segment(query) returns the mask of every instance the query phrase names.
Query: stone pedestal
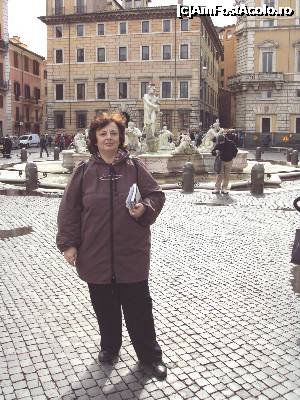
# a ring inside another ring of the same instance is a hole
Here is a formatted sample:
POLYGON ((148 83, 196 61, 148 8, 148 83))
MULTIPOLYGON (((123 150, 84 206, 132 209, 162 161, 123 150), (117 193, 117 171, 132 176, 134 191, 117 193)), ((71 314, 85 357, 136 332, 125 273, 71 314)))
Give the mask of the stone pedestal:
POLYGON ((62 151, 62 155, 63 161, 62 166, 65 168, 72 170, 74 167, 73 155, 75 154, 74 150, 64 150, 62 151))
POLYGON ((153 138, 146 139, 146 143, 148 148, 148 150, 150 153, 154 153, 158 152, 159 148, 159 138, 155 138, 157 137, 153 138))
POLYGON ((74 153, 72 157, 73 159, 73 164, 75 168, 81 161, 86 161, 90 159, 91 155, 90 153, 74 153))

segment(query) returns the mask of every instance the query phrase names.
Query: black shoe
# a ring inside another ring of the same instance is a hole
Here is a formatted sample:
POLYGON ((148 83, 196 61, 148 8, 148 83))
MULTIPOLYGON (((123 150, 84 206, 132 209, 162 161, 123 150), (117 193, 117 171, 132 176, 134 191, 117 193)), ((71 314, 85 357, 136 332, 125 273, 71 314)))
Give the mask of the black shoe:
POLYGON ((107 363, 111 364, 117 361, 118 356, 119 354, 112 353, 108 351, 104 350, 101 350, 98 355, 98 362, 101 363, 107 363))
POLYGON ((155 377, 160 380, 164 380, 167 376, 167 368, 163 361, 154 361, 156 362, 149 363, 141 362, 141 365, 142 367, 145 371, 148 374, 155 377))

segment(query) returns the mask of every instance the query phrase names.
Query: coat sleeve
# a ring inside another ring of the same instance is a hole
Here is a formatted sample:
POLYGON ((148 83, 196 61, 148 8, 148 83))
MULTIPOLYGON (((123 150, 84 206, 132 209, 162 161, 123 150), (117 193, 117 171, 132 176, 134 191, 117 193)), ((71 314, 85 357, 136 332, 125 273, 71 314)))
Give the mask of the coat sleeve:
POLYGON ((81 228, 82 195, 82 179, 84 164, 80 164, 74 171, 65 189, 59 208, 57 219, 57 224, 58 230, 56 238, 56 242, 58 249, 62 252, 71 247, 79 247, 81 240, 80 234, 81 228))
POLYGON ((136 159, 136 163, 138 171, 138 185, 142 198, 141 202, 146 208, 145 213, 136 221, 144 226, 153 224, 160 213, 162 209, 165 202, 165 195, 144 164, 140 159, 136 159))
POLYGON ((219 148, 218 144, 216 144, 213 149, 211 153, 212 153, 213 156, 216 156, 216 151, 220 149, 219 148))
POLYGON ((233 157, 235 158, 236 157, 238 153, 238 149, 235 143, 233 143, 234 148, 233 149, 233 157))

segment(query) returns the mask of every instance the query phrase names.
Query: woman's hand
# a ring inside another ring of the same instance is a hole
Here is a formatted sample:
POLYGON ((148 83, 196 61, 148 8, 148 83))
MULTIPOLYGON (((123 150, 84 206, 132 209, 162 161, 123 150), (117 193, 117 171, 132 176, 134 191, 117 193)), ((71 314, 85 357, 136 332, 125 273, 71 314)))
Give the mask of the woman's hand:
POLYGON ((141 203, 137 203, 132 209, 129 209, 129 212, 132 217, 136 219, 140 218, 145 212, 146 211, 146 207, 141 203))
POLYGON ((64 251, 64 257, 66 260, 70 265, 75 266, 77 258, 77 251, 76 247, 69 247, 68 249, 64 251))

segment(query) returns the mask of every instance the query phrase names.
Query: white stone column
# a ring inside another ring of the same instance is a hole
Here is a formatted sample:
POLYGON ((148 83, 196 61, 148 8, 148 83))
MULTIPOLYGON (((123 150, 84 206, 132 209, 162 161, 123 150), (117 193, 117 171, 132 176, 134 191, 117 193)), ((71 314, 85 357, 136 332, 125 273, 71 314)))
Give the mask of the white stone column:
MULTIPOLYGON (((13 133, 12 124, 12 92, 13 88, 10 79, 10 70, 9 53, 9 49, 4 56, 4 77, 3 77, 5 81, 9 82, 9 90, 4 93, 4 108, 6 117, 3 122, 3 133, 10 135, 13 133)), ((8 22, 8 0, 2 0, 3 8, 3 22, 2 20, 3 28, 3 40, 9 43, 8 22)))

